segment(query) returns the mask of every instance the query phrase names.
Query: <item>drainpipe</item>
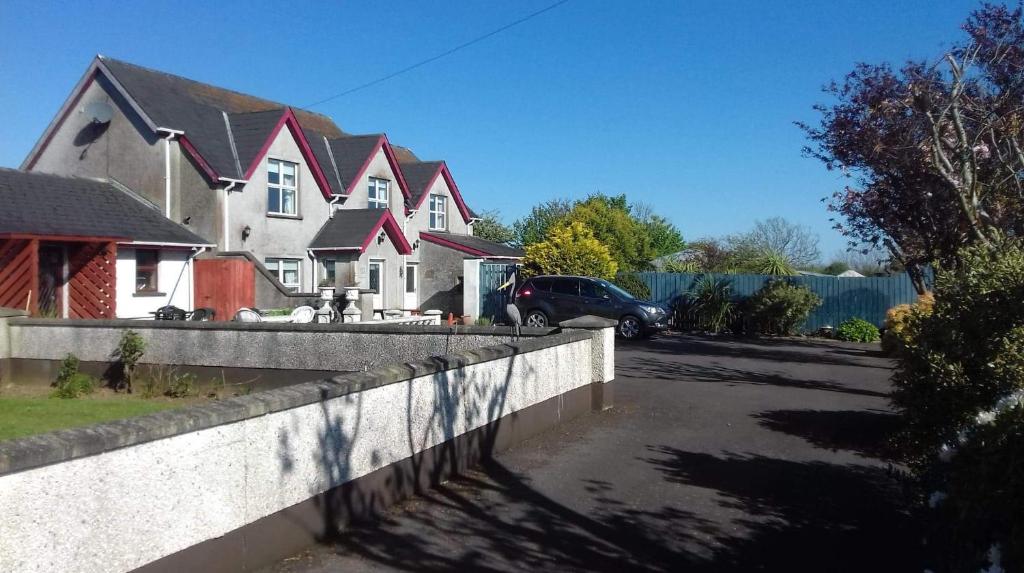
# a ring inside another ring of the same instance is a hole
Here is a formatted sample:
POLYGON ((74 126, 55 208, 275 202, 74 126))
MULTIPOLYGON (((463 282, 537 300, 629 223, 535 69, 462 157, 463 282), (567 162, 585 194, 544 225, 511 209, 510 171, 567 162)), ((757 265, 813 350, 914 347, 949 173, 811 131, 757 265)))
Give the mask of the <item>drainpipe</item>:
POLYGON ((229 209, 229 200, 231 192, 238 182, 236 181, 229 181, 227 185, 224 188, 223 228, 223 237, 224 251, 230 251, 229 237, 230 235, 229 226, 230 222, 229 209))
POLYGON ((170 141, 185 132, 164 128, 158 128, 158 133, 163 133, 164 148, 165 154, 165 173, 164 177, 165 189, 165 216, 171 219, 171 199, 172 193, 171 170, 171 154, 170 141))
POLYGON ((343 195, 337 194, 333 194, 331 199, 328 205, 329 213, 329 218, 332 219, 334 215, 335 211, 334 207, 343 197, 343 195))

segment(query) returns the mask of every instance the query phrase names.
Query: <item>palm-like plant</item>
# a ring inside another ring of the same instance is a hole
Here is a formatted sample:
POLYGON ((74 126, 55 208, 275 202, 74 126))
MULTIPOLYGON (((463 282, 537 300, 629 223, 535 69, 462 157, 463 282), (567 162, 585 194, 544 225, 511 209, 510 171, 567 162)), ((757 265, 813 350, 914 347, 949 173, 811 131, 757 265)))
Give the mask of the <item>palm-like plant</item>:
POLYGON ((797 274, 795 269, 787 257, 783 254, 776 251, 766 250, 751 262, 753 271, 757 274, 779 276, 793 276, 797 274))
POLYGON ((731 284, 727 279, 715 278, 705 276, 698 279, 690 296, 692 302, 691 307, 695 313, 700 329, 711 332, 720 332, 724 330, 735 313, 736 305, 732 297, 731 284))

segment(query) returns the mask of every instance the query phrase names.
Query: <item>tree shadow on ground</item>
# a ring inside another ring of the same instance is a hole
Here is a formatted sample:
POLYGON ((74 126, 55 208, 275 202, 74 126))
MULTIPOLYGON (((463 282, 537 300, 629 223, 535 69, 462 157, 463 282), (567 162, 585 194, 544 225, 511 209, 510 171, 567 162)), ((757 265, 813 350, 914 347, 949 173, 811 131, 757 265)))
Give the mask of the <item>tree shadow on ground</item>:
POLYGON ((822 449, 834 450, 849 450, 865 457, 881 459, 892 459, 893 453, 889 447, 890 439, 899 428, 899 417, 892 413, 874 410, 850 410, 834 411, 812 410, 772 410, 753 415, 760 425, 771 430, 797 436, 822 449))
POLYGON ((628 571, 676 571, 681 566, 702 566, 694 556, 670 546, 688 535, 685 530, 702 523, 694 514, 667 505, 656 512, 636 509, 610 497, 609 485, 598 482, 586 484, 598 506, 590 516, 576 512, 533 489, 524 478, 491 459, 479 468, 419 496, 411 505, 371 525, 350 529, 336 547, 340 554, 355 555, 387 568, 414 571, 506 571, 511 570, 628 571))
POLYGON ((740 338, 721 336, 678 335, 674 334, 651 339, 630 345, 647 352, 725 357, 776 362, 788 362, 889 369, 893 366, 881 352, 867 345, 844 343, 833 341, 805 341, 792 339, 740 338))
POLYGON ((841 465, 822 462, 804 462, 750 455, 727 453, 723 456, 689 452, 666 446, 648 448, 655 456, 646 460, 662 472, 667 481, 682 485, 715 490, 721 508, 742 512, 743 517, 733 521, 735 527, 747 531, 732 538, 714 553, 717 570, 732 571, 898 571, 919 570, 919 541, 909 515, 900 509, 899 488, 885 469, 866 465, 841 465))
POLYGON ((695 364, 644 357, 643 361, 635 361, 618 377, 627 379, 656 380, 666 380, 686 382, 704 382, 736 384, 764 385, 834 392, 873 397, 888 398, 887 393, 856 387, 827 380, 801 379, 791 375, 774 374, 752 370, 722 366, 715 364, 695 364))

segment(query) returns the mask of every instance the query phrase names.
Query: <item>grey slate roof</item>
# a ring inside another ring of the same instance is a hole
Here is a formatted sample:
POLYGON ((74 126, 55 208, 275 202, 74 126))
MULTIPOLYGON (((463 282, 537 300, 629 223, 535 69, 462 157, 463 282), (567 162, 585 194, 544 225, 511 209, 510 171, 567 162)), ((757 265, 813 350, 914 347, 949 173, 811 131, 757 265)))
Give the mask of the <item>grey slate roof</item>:
POLYGON ((423 162, 415 161, 399 163, 411 194, 410 201, 412 206, 418 205, 422 197, 428 191, 427 187, 443 162, 435 161, 423 162))
POLYGON ((325 223, 309 245, 310 249, 336 249, 361 247, 368 236, 387 211, 386 209, 342 209, 335 212, 334 216, 325 223))
MULTIPOLYGON (((101 56, 100 60, 142 109, 158 126, 183 131, 202 156, 220 176, 242 178, 234 157, 223 115, 246 114, 275 111, 278 119, 285 109, 285 105, 177 76, 101 56)), ((328 116, 292 108, 302 128, 331 138, 345 135, 328 116)), ((247 167, 240 155, 243 170, 247 167)))
POLYGON ((490 256, 501 257, 515 257, 520 258, 526 256, 523 250, 470 235, 465 235, 434 231, 423 231, 420 235, 430 235, 438 237, 452 243, 466 247, 473 250, 485 253, 490 256))
POLYGON ((231 129, 231 134, 234 138, 235 144, 240 166, 240 174, 244 176, 244 173, 260 150, 281 117, 283 112, 279 110, 267 110, 269 111, 228 114, 231 129))
MULTIPOLYGON (((285 110, 286 105, 103 56, 100 60, 139 106, 160 127, 184 131, 186 136, 203 158, 219 176, 241 179, 285 110)), ((353 136, 344 132, 327 116, 292 107, 293 111, 316 159, 334 193, 352 193, 347 188, 370 155, 380 138, 379 134, 353 136)), ((433 172, 426 176, 426 180, 415 184, 409 180, 441 162, 421 162, 410 148, 391 145, 400 164, 403 176, 409 184, 412 204, 418 203, 433 172)))
MULTIPOLYGON (((352 136, 331 139, 330 144, 337 167, 340 178, 345 186, 349 185, 353 180, 367 160, 381 138, 379 134, 352 136)), ((346 188, 346 192, 351 194, 352 190, 346 188)))
POLYGON ((116 185, 106 181, 0 168, 0 234, 20 234, 118 238, 132 241, 194 245, 207 245, 212 243, 167 218, 151 204, 116 185))

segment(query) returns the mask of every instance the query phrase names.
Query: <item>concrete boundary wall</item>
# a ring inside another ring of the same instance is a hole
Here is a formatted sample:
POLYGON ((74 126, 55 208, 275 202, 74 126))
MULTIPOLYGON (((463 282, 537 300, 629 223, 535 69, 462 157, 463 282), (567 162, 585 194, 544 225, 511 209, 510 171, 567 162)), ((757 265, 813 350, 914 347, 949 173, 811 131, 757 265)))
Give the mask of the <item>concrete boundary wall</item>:
MULTIPOLYGON (((299 324, 107 320, 65 320, 13 318, 0 320, 0 345, 6 341, 7 350, 0 348, 0 359, 59 360, 73 352, 81 361, 108 362, 124 331, 130 329, 140 334, 148 345, 139 363, 242 368, 265 368, 291 370, 363 371, 391 363, 399 363, 458 352, 511 341, 508 327, 436 326, 397 324, 299 324)), ((546 335, 556 330, 549 329, 524 329, 524 338, 546 335)))
POLYGON ((295 544, 321 536, 313 527, 303 536, 294 533, 303 521, 288 515, 318 515, 321 529, 335 527, 339 515, 322 501, 326 495, 356 484, 372 484, 390 495, 408 486, 380 477, 395 468, 411 468, 410 481, 420 483, 425 457, 458 444, 485 442, 492 445, 499 425, 520 423, 518 434, 535 432, 581 412, 580 399, 611 380, 595 381, 594 347, 604 334, 570 331, 339 377, 168 412, 0 443, 0 571, 125 571, 149 565, 150 570, 250 570, 297 548, 295 544))

